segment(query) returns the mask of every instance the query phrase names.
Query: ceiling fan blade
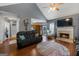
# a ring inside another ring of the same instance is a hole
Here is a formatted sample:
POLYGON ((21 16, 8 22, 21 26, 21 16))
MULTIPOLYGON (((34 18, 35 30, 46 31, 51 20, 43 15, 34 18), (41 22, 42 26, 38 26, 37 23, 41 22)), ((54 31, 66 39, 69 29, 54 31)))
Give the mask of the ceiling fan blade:
POLYGON ((50 6, 53 7, 57 7, 61 5, 62 4, 64 3, 51 3, 50 6))

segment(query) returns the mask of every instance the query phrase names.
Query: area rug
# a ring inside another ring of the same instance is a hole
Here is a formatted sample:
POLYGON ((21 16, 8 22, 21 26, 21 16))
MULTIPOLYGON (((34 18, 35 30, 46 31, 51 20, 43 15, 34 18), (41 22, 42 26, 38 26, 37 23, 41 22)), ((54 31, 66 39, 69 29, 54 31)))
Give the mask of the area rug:
POLYGON ((44 56, 69 56, 70 54, 67 48, 64 46, 60 44, 53 41, 54 42, 48 41, 44 42, 42 42, 37 45, 37 49, 38 53, 39 53, 44 56))

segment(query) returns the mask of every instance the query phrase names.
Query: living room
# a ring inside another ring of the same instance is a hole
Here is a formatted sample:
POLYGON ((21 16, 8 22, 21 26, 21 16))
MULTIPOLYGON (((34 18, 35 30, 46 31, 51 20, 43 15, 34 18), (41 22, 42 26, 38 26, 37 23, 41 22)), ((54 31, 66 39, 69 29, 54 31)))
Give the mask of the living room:
POLYGON ((0 32, 3 34, 0 34, 0 55, 17 56, 75 56, 79 55, 79 33, 78 35, 79 29, 78 31, 79 27, 79 19, 78 21, 79 17, 79 12, 78 14, 79 7, 75 7, 79 5, 79 3, 71 3, 73 4, 69 3, 18 3, 10 4, 6 3, 8 4, 2 4, 5 6, 0 6, 0 16, 1 20, 0 21, 1 21, 0 26, 1 27, 0 32))

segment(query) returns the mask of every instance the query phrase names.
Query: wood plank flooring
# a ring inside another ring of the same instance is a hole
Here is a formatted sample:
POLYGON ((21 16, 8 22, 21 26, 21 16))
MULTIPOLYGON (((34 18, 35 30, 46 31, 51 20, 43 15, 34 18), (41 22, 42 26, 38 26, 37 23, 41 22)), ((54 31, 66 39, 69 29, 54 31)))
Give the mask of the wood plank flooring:
MULTIPOLYGON (((17 49, 17 45, 15 44, 10 45, 8 48, 5 49, 3 45, 0 45, 0 51, 6 53, 8 53, 9 56, 42 56, 37 52, 36 48, 37 44, 35 44, 31 45, 19 50, 17 49)), ((70 45, 70 46, 67 44, 66 44, 66 48, 67 46, 69 50, 70 48, 71 54, 72 55, 76 52, 74 51, 73 50, 75 46, 73 45, 74 46, 70 45)), ((65 44, 61 43, 64 45, 65 47, 65 44)))
POLYGON ((38 54, 36 50, 36 45, 38 44, 29 45, 31 46, 26 46, 26 47, 21 49, 17 49, 17 48, 16 44, 14 44, 10 46, 9 49, 9 53, 8 53, 11 57, 11 55, 16 56, 39 56, 41 54, 38 54))

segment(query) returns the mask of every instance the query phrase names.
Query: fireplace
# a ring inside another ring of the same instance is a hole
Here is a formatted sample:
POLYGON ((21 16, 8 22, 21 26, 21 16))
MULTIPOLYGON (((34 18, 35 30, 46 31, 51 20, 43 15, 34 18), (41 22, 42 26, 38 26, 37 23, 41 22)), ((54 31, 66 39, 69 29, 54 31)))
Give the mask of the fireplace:
POLYGON ((73 27, 58 27, 57 30, 57 37, 69 39, 74 39, 74 31, 73 27))
POLYGON ((59 33, 59 37, 61 38, 65 38, 69 39, 69 37, 70 37, 68 33, 59 33))

